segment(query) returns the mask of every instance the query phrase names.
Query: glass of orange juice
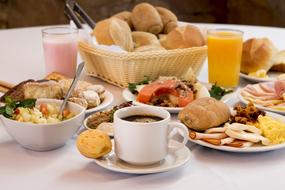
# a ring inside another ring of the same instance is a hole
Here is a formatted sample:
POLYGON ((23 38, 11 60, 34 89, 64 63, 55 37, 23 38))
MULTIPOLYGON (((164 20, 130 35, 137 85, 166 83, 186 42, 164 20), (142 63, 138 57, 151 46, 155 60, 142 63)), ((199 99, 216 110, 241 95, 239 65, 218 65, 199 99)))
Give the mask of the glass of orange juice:
POLYGON ((238 85, 239 79, 240 68, 242 52, 242 46, 243 42, 242 38, 243 36, 243 32, 238 30, 224 29, 211 29, 213 30, 208 30, 207 34, 208 52, 208 74, 209 82, 214 84, 215 83, 220 86, 227 87, 235 87, 238 85))

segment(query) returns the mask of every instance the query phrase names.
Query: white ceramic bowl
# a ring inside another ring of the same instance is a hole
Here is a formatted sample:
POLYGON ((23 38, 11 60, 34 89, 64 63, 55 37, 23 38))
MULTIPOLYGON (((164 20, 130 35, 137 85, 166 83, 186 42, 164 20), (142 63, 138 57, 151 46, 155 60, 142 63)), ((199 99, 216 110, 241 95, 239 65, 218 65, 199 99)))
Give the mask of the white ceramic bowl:
MULTIPOLYGON (((22 146, 28 149, 39 151, 46 151, 55 149, 60 147, 64 145, 76 132, 81 126, 85 116, 85 108, 77 104, 70 102, 68 102, 67 106, 70 111, 76 115, 72 118, 59 123, 51 124, 36 124, 25 122, 21 122, 6 118, 2 115, 0 115, 0 118, 6 130, 10 135, 12 137, 22 146)), ((47 99, 38 99, 36 104, 45 103, 52 103, 61 104, 63 100, 47 99)))

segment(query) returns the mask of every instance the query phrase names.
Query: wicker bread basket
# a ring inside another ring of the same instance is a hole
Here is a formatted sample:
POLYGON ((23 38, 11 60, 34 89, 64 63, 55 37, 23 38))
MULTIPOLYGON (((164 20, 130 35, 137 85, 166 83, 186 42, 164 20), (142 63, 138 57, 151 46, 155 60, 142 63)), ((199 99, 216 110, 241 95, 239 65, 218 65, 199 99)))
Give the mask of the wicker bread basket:
POLYGON ((95 48, 84 42, 79 42, 78 48, 81 56, 86 64, 86 71, 91 75, 120 87, 127 87, 128 83, 135 83, 143 80, 145 75, 152 79, 154 79, 160 76, 175 76, 180 77, 189 75, 193 72, 198 75, 202 67, 207 55, 207 46, 179 49, 164 51, 141 52, 119 53, 95 48))

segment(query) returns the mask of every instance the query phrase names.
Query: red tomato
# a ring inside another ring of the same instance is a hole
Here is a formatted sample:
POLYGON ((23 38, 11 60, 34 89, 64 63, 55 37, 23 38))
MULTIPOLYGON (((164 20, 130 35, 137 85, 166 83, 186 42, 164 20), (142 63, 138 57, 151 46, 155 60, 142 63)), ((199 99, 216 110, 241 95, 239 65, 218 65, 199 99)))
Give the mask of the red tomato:
POLYGON ((178 103, 179 107, 184 107, 188 105, 189 103, 193 101, 194 97, 194 95, 192 91, 188 91, 186 96, 180 96, 178 99, 178 103))

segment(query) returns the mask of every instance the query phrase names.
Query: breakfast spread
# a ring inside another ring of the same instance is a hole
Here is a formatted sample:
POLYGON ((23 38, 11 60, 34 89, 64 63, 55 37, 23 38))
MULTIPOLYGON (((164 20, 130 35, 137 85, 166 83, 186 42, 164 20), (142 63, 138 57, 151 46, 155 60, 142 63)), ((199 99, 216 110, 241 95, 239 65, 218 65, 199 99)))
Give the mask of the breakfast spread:
POLYGON ((198 99, 202 97, 206 97, 210 96, 208 91, 206 87, 205 87, 194 78, 186 80, 181 80, 175 77, 159 77, 156 81, 151 81, 146 78, 145 80, 135 84, 129 84, 129 89, 133 94, 137 94, 136 97, 136 101, 146 104, 150 105, 166 107, 185 107, 189 103, 196 99, 198 99))
MULTIPOLYGON (((57 73, 52 73, 46 77, 46 79, 37 81, 33 80, 27 80, 20 83, 7 91, 0 99, 3 102, 6 96, 9 96, 15 100, 20 100, 32 98, 36 99, 41 98, 63 99, 65 96, 72 82, 72 79, 67 78, 57 73)), ((88 109, 90 109, 98 106, 104 101, 105 95, 104 96, 105 88, 101 85, 94 85, 88 82, 84 81, 79 81, 69 101, 76 103, 88 109)))
POLYGON ((275 110, 279 110, 283 111, 285 110, 284 103, 285 82, 281 80, 278 80, 274 82, 262 83, 254 84, 250 84, 241 89, 240 93, 241 97, 247 101, 250 101, 257 105, 259 105, 267 108, 271 108, 275 110))
POLYGON ((202 98, 191 103, 180 112, 178 116, 181 121, 190 129, 190 138, 194 140, 201 140, 210 144, 220 146, 228 146, 238 148, 250 147, 256 144, 259 144, 265 146, 283 143, 285 141, 284 136, 285 124, 271 117, 266 115, 266 113, 258 109, 251 103, 245 106, 238 105, 234 107, 234 111, 230 114, 230 109, 222 102, 218 102, 214 99, 210 98, 202 98))
POLYGON ((235 92, 238 85, 240 75, 261 79, 270 79, 270 71, 285 72, 285 50, 281 51, 267 38, 251 38, 243 42, 243 31, 229 29, 208 29, 206 39, 204 34, 196 25, 179 23, 176 15, 168 9, 141 2, 128 11, 123 11, 93 24, 91 35, 95 42, 88 47, 89 55, 80 50, 81 58, 86 62, 98 63, 91 74, 120 87, 128 88, 124 90, 133 95, 131 100, 124 97, 128 101, 107 109, 100 107, 108 98, 108 92, 104 86, 80 80, 74 90, 70 87, 78 81, 71 78, 76 70, 77 42, 74 37, 71 45, 68 41, 62 46, 73 48, 70 56, 59 57, 59 43, 52 44, 54 39, 50 41, 43 37, 45 51, 52 49, 58 53, 55 57, 45 54, 46 58, 51 57, 46 63, 51 73, 42 80, 25 80, 15 86, 0 80, 0 91, 5 93, 0 98, 0 118, 8 132, 23 147, 38 151, 47 151, 63 146, 71 137, 76 137, 76 146, 80 154, 108 168, 115 162, 114 171, 126 169, 125 165, 133 165, 136 172, 165 164, 168 160, 172 160, 168 168, 181 166, 189 160, 190 151, 186 145, 188 140, 211 148, 220 147, 232 148, 236 150, 250 150, 255 148, 274 147, 274 145, 285 145, 285 120, 283 116, 265 111, 285 111, 285 74, 281 74, 272 82, 249 84, 239 90, 240 100, 245 104, 237 104, 233 107, 229 107, 222 98, 226 95, 235 92), (208 49, 208 83, 203 83, 197 80, 199 71, 203 64, 208 49), (66 107, 62 100, 68 97, 70 88, 72 91, 66 107), (174 122, 171 113, 178 113, 178 122, 174 122), (68 73, 67 77, 55 71, 60 69, 68 73), (85 118, 86 109, 95 112, 85 118), (160 54, 167 59, 161 61, 155 58, 160 54), (92 57, 90 52, 101 55, 92 57), (139 72, 133 72, 133 68, 139 68, 139 72), (181 70, 186 71, 176 72, 167 70, 181 70), (67 62, 61 67, 61 61, 67 62), (23 143, 21 133, 25 136, 23 143), (197 53, 191 54, 190 49, 197 53), (154 61, 149 62, 148 56, 154 61), (137 59, 143 64, 138 65, 137 59), (180 60, 186 61, 180 65, 180 60), (122 68, 127 68, 126 74, 122 68), (178 54, 185 54, 180 58, 178 54), (113 76, 117 80, 110 80, 113 76), (24 129, 18 133, 17 129, 24 129), (110 52, 113 47, 116 51, 110 52), (84 128, 79 130, 83 123, 84 128), (142 60, 140 55, 145 55, 142 60), (16 129, 10 130, 10 126, 16 129))

